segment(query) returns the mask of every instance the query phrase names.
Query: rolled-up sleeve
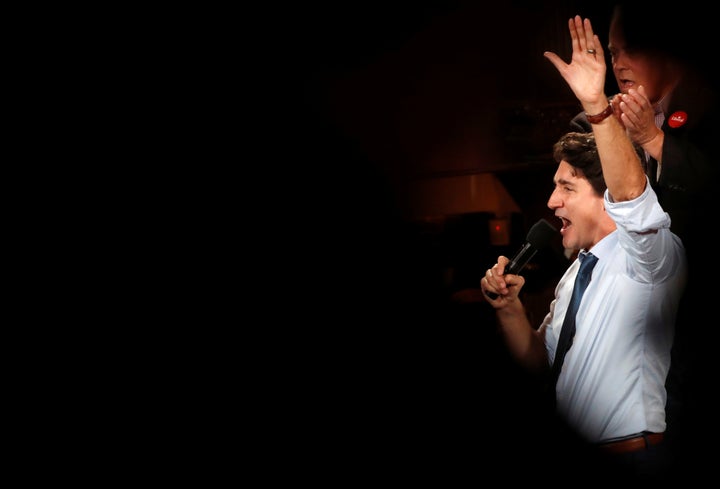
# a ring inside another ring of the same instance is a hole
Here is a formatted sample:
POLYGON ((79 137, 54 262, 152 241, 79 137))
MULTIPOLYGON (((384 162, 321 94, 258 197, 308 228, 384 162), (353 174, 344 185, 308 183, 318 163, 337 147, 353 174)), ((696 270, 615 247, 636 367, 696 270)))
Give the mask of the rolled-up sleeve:
POLYGON ((629 201, 613 202, 608 191, 604 192, 606 210, 617 226, 619 243, 629 253, 628 272, 633 279, 645 283, 660 283, 677 273, 685 259, 683 245, 679 238, 670 231, 671 220, 669 214, 663 210, 648 181, 644 192, 637 198, 629 201), (667 267, 666 261, 672 261, 671 265, 667 267))

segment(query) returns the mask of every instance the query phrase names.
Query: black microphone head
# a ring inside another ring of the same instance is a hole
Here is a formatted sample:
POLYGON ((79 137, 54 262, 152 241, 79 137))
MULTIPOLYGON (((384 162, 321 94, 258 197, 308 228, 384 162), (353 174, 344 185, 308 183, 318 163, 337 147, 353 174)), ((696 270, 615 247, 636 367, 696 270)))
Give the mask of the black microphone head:
POLYGON ((557 233, 557 229, 544 219, 541 219, 535 223, 529 231, 527 236, 526 241, 536 248, 541 249, 547 247, 557 233))
MULTIPOLYGON (((526 238, 526 242, 518 252, 513 257, 507 265, 505 269, 505 273, 514 274, 519 274, 520 272, 528 262, 538 251, 547 247, 557 232, 556 228, 551 225, 548 221, 542 219, 535 223, 530 230, 526 238)), ((490 292, 485 293, 492 299, 497 299, 497 294, 490 292)))

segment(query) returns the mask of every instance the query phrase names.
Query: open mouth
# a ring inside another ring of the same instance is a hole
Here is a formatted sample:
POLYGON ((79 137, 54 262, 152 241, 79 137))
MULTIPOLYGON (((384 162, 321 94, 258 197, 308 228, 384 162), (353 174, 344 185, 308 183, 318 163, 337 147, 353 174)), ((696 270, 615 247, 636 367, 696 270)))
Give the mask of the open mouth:
POLYGON ((627 90, 635 85, 634 81, 633 80, 623 79, 619 79, 619 87, 622 92, 627 92, 627 90))
POLYGON ((572 224, 568 219, 561 217, 558 216, 561 221, 561 227, 560 232, 562 233, 572 225, 572 224))

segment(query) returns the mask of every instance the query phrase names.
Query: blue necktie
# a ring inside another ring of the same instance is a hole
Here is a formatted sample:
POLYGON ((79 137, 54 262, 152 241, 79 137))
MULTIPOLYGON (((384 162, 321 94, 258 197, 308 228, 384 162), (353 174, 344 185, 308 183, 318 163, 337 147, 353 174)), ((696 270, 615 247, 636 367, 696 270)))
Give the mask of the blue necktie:
POLYGON ((581 263, 578 273, 576 277, 571 300, 566 313, 558 342, 556 350, 555 359, 551 369, 552 376, 550 385, 553 393, 554 399, 555 386, 561 370, 565 355, 572 345, 575 332, 576 320, 577 311, 583 295, 590 281, 592 270, 598 260, 596 256, 588 252, 581 252, 578 257, 581 263))

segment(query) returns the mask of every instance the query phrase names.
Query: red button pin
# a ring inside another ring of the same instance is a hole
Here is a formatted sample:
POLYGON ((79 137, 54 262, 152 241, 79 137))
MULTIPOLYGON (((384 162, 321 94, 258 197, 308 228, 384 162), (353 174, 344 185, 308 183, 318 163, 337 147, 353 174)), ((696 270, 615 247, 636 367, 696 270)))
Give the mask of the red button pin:
POLYGON ((687 116, 686 112, 682 111, 675 111, 670 117, 668 121, 668 125, 672 128, 677 128, 685 124, 687 120, 687 116))

